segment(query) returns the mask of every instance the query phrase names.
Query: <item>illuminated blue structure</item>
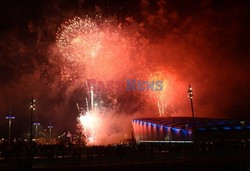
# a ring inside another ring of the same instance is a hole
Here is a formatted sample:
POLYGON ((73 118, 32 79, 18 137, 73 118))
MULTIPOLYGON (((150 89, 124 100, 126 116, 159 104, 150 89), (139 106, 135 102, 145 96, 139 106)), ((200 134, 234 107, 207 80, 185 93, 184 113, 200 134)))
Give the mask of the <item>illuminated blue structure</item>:
POLYGON ((224 119, 202 118, 195 118, 195 129, 196 130, 192 129, 193 122, 192 117, 159 117, 155 118, 140 118, 132 120, 133 130, 135 140, 139 143, 142 142, 164 142, 166 143, 171 142, 175 142, 192 143, 193 138, 192 135, 192 131, 195 131, 196 138, 197 140, 202 141, 228 140, 245 139, 250 136, 250 121, 230 120, 224 119))

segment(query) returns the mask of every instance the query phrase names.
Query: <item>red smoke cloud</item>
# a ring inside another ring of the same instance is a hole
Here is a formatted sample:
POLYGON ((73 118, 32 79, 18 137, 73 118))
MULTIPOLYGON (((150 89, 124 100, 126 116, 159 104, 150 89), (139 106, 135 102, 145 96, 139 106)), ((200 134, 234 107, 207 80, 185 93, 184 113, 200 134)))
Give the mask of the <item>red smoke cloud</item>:
MULTIPOLYGON (((1 71, 0 83, 0 110, 2 122, 5 123, 4 117, 11 103, 16 117, 15 123, 25 131, 29 130, 29 116, 26 106, 31 96, 35 96, 37 100, 37 112, 43 125, 52 119, 56 128, 60 131, 75 130, 77 112, 75 102, 83 102, 82 97, 87 95, 86 91, 81 83, 74 83, 70 80, 62 81, 61 73, 63 69, 58 55, 54 52, 56 32, 62 22, 76 16, 84 15, 89 12, 97 11, 107 18, 117 21, 117 28, 121 28, 137 39, 143 49, 142 59, 145 64, 141 71, 135 71, 141 76, 135 79, 146 78, 149 72, 159 67, 175 76, 170 92, 176 115, 181 116, 191 115, 187 93, 188 84, 192 85, 194 92, 195 115, 202 117, 248 117, 249 110, 248 101, 250 94, 249 88, 250 84, 248 77, 249 69, 249 21, 248 6, 243 2, 228 1, 224 2, 208 1, 187 2, 153 1, 144 0, 140 2, 118 2, 114 4, 110 2, 103 2, 95 5, 92 1, 88 1, 65 4, 60 1, 53 1, 51 5, 39 1, 34 4, 23 4, 17 3, 15 9, 12 5, 3 5, 1 10, 5 16, 0 19, 5 26, 1 27, 0 39, 1 59, 0 67, 1 71), (61 126, 66 118, 72 124, 61 126), (24 118, 24 122, 19 122, 20 118, 24 118), (27 11, 24 15, 19 11, 27 11)), ((123 93, 116 97, 117 111, 128 114, 139 113, 146 115, 155 116, 158 111, 156 105, 137 92, 123 93)), ((131 56, 132 63, 138 66, 131 56)))

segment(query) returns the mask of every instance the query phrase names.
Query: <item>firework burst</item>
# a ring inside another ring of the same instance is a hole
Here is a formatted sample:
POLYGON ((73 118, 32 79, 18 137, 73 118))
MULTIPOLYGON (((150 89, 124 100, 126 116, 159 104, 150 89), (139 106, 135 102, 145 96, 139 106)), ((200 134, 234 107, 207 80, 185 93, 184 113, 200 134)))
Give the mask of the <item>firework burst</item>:
POLYGON ((174 112, 173 109, 174 109, 172 104, 171 104, 173 100, 172 98, 174 91, 173 92, 174 83, 176 79, 176 76, 172 73, 169 72, 165 69, 161 67, 158 68, 154 70, 156 71, 151 72, 150 71, 146 77, 149 82, 154 82, 161 81, 163 82, 161 91, 146 91, 143 95, 147 97, 143 97, 149 100, 147 101, 154 106, 157 106, 159 116, 168 116, 174 112))
POLYGON ((129 35, 116 24, 112 24, 109 20, 103 20, 100 15, 93 19, 86 16, 82 18, 76 17, 63 23, 57 32, 57 36, 56 43, 63 58, 62 59, 69 69, 64 69, 64 74, 68 76, 67 78, 72 78, 72 72, 75 76, 77 72, 78 77, 85 79, 87 78, 103 80, 116 79, 127 76, 132 70, 136 68, 135 61, 141 64, 143 60, 139 58, 140 54, 138 50, 138 47, 134 36, 129 35))
POLYGON ((96 23, 90 18, 86 17, 83 19, 79 17, 75 17, 75 18, 69 20, 62 24, 57 33, 57 47, 58 45, 60 51, 64 58, 70 62, 85 62, 91 58, 93 58, 97 55, 98 51, 101 47, 101 40, 103 36, 103 32, 100 32, 96 23))
POLYGON ((81 127, 82 132, 86 138, 87 145, 93 144, 95 142, 96 138, 96 134, 100 133, 101 125, 102 125, 102 121, 101 117, 100 117, 98 112, 94 111, 88 111, 84 114, 80 114, 79 118, 78 119, 80 129, 81 127))
MULTIPOLYGON (((63 23, 57 33, 56 44, 62 57, 61 60, 62 64, 61 71, 62 79, 66 81, 71 81, 74 87, 80 87, 84 86, 87 79, 94 79, 98 81, 104 81, 113 80, 124 81, 125 85, 125 79, 132 77, 138 73, 138 68, 143 69, 144 63, 143 57, 140 51, 139 44, 136 37, 125 29, 122 29, 121 24, 116 24, 104 19, 100 15, 93 18, 86 16, 84 17, 76 17, 63 23)), ((100 141, 100 137, 105 134, 105 130, 99 129, 110 122, 104 119, 107 118, 110 112, 106 112, 104 116, 100 109, 102 106, 98 103, 97 96, 101 94, 92 91, 90 92, 91 108, 80 112, 80 115, 78 119, 79 125, 86 139, 87 144, 95 144, 100 141), (93 103, 98 104, 98 107, 94 109, 93 103)), ((108 98, 110 94, 116 94, 120 92, 111 92, 106 95, 108 98)), ((89 96, 86 101, 88 107, 89 105, 89 96)))

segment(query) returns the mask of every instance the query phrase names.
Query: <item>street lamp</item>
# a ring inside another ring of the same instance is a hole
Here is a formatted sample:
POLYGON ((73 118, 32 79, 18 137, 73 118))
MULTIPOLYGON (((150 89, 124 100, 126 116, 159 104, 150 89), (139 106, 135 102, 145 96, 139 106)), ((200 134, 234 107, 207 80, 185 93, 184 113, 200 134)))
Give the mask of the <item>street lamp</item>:
POLYGON ((191 108, 192 112, 192 128, 193 142, 195 139, 195 117, 194 112, 193 99, 193 95, 194 97, 193 92, 191 85, 190 84, 188 89, 187 93, 188 91, 188 96, 190 99, 191 108))
MULTIPOLYGON (((15 117, 10 115, 8 116, 6 116, 6 118, 8 121, 9 128, 8 133, 8 143, 10 144, 11 130, 11 123, 14 118, 15 120, 15 117)), ((10 113, 11 115, 11 112, 10 113)))
POLYGON ((51 134, 53 127, 51 124, 48 126, 49 132, 49 137, 51 140, 51 134))
POLYGON ((31 112, 31 125, 30 138, 30 142, 32 142, 33 136, 33 114, 35 110, 35 99, 32 97, 30 101, 30 105, 29 108, 31 112))
POLYGON ((37 140, 38 135, 37 137, 38 126, 41 124, 39 122, 36 122, 32 124, 35 126, 35 136, 37 140))

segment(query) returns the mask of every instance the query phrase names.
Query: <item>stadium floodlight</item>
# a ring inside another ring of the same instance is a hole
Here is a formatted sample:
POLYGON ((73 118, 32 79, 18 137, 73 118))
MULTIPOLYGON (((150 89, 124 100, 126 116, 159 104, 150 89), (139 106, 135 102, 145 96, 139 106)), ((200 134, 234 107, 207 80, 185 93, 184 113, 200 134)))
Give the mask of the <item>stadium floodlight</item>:
POLYGON ((195 116, 194 112, 193 99, 194 95, 193 94, 193 90, 191 86, 190 84, 187 92, 188 93, 188 97, 190 98, 191 109, 192 113, 192 129, 193 131, 192 130, 193 142, 195 139, 195 116))
POLYGON ((33 136, 33 114, 35 110, 35 99, 32 97, 30 101, 30 105, 29 108, 31 112, 31 123, 30 138, 30 142, 32 142, 33 136))
POLYGON ((193 92, 191 85, 189 85, 189 88, 187 92, 188 92, 188 96, 190 99, 191 106, 192 114, 193 120, 195 116, 194 115, 193 99, 193 95, 194 97, 193 92))

